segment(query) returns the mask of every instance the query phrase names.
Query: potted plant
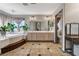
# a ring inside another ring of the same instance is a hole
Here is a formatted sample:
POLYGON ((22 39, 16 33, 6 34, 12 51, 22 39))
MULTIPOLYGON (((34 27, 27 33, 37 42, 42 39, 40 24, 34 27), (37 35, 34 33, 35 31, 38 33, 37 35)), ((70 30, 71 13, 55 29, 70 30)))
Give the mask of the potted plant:
POLYGON ((1 35, 4 36, 6 35, 6 32, 8 29, 6 25, 4 25, 0 27, 1 35))
POLYGON ((25 22, 25 25, 21 26, 25 32, 26 31, 27 31, 29 27, 28 26, 25 22))
POLYGON ((19 27, 22 28, 24 31, 25 34, 25 30, 26 32, 29 28, 27 24, 25 22, 25 25, 19 27))
POLYGON ((26 39, 26 36, 25 35, 27 35, 26 31, 30 28, 28 26, 25 22, 25 25, 19 27, 22 28, 24 31, 23 35, 24 34, 24 39, 26 39))
POLYGON ((14 29, 18 27, 15 26, 15 24, 9 23, 7 24, 8 30, 9 31, 14 32, 14 29))

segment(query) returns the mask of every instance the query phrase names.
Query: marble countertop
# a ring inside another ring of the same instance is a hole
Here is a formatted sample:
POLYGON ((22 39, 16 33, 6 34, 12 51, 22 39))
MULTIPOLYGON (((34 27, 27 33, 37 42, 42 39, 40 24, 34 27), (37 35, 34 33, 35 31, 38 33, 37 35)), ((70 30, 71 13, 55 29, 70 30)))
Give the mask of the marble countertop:
POLYGON ((14 38, 20 36, 26 36, 28 32, 29 33, 31 32, 35 33, 33 32, 38 33, 53 33, 55 31, 28 31, 24 33, 22 32, 10 33, 8 34, 7 32, 6 36, 0 36, 0 41, 5 40, 10 38, 14 38))
POLYGON ((42 33, 46 33, 49 32, 47 33, 52 32, 56 32, 54 31, 29 31, 27 32, 33 32, 42 33))
POLYGON ((19 37, 20 36, 24 36, 28 34, 26 33, 12 33, 14 34, 10 33, 12 34, 6 34, 6 36, 0 36, 0 41, 5 40, 11 38, 19 37))

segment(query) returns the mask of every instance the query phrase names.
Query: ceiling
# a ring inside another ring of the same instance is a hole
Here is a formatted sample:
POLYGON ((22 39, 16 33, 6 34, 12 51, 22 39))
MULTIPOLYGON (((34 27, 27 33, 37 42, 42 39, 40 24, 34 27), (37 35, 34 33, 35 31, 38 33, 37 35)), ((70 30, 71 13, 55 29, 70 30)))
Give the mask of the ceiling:
POLYGON ((0 10, 1 10, 9 14, 14 15, 50 15, 62 4, 60 3, 41 3, 29 4, 25 6, 24 7, 23 3, 0 3, 0 10))

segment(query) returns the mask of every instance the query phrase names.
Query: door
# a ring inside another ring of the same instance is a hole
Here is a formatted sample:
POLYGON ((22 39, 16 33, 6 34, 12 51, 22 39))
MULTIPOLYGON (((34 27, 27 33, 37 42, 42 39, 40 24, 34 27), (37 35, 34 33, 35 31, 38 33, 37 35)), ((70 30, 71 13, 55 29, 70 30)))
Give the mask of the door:
POLYGON ((61 43, 62 39, 62 34, 63 30, 62 32, 63 28, 63 10, 60 11, 60 12, 56 14, 55 19, 55 38, 56 42, 55 40, 56 43, 61 43))

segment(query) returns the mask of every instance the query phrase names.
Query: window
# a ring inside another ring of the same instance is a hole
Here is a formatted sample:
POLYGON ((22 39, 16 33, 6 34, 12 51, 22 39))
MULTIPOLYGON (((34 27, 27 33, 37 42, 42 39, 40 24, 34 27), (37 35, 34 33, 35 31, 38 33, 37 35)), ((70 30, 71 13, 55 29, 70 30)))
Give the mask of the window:
POLYGON ((24 26, 25 22, 26 21, 22 18, 20 19, 16 20, 18 19, 14 19, 12 23, 16 25, 14 26, 18 27, 14 29, 14 32, 22 32, 23 30, 24 29, 20 26, 24 26))
POLYGON ((4 25, 2 24, 3 22, 1 16, 0 17, 0 26, 4 25))
POLYGON ((19 23, 19 27, 21 27, 20 30, 21 31, 23 31, 23 28, 20 26, 24 26, 25 24, 25 20, 22 20, 20 24, 19 23))

